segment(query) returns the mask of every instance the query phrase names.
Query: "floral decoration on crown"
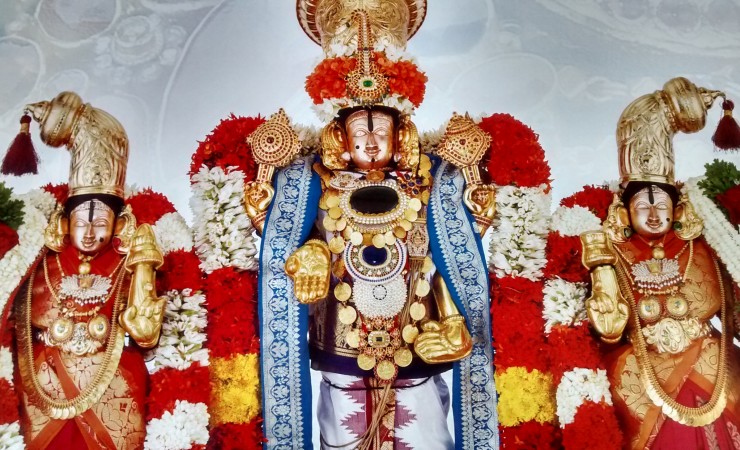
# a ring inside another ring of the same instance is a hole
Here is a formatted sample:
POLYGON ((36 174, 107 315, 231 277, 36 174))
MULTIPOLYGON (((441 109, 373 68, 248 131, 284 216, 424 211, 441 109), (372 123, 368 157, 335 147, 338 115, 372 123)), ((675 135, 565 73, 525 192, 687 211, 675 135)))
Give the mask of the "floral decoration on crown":
MULTIPOLYGON (((305 86, 308 93, 314 103, 314 110, 322 120, 331 120, 340 109, 361 105, 347 95, 347 75, 357 67, 357 60, 353 57, 340 56, 323 60, 307 78, 305 86)), ((382 98, 381 105, 398 109, 403 114, 411 114, 415 108, 419 106, 424 99, 427 77, 416 65, 413 61, 404 59, 392 60, 383 52, 373 52, 372 59, 381 74, 388 78, 389 92, 382 98)))

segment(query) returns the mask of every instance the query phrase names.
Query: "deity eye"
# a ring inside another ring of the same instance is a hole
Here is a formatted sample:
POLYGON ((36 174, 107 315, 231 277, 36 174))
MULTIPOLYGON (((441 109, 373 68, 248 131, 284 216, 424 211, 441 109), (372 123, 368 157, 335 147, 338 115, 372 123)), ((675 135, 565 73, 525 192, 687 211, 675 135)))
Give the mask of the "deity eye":
POLYGON ((74 226, 77 227, 86 227, 88 224, 88 222, 82 220, 78 220, 74 222, 74 226))
POLYGON ((356 130, 353 135, 353 137, 362 137, 367 135, 369 133, 365 130, 356 130))
POLYGON ((388 130, 385 128, 375 129, 374 134, 375 134, 379 136, 383 136, 384 137, 389 135, 388 130))

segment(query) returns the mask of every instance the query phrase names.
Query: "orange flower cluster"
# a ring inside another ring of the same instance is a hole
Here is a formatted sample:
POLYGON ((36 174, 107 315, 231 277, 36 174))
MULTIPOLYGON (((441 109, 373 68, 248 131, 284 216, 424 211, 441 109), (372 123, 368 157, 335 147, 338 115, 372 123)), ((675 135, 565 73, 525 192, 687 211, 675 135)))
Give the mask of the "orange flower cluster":
MULTIPOLYGON (((346 81, 347 75, 357 67, 357 60, 352 57, 339 57, 324 59, 306 79, 305 87, 307 92, 315 104, 319 104, 328 99, 341 98, 347 96, 346 81)), ((372 58, 381 73, 387 77, 391 94, 396 94, 406 98, 417 107, 423 102, 427 77, 413 62, 402 60, 396 62, 390 61, 383 53, 375 52, 372 58)))

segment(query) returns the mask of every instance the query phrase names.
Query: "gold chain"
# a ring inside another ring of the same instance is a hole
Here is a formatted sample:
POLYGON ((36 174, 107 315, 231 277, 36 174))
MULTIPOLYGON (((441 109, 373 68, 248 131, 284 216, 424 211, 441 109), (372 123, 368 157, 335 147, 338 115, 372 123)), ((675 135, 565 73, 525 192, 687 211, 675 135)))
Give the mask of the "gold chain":
MULTIPOLYGON (((688 246, 689 250, 689 255, 686 267, 683 274, 680 284, 684 284, 687 278, 693 263, 694 250, 693 245, 693 239, 686 244, 682 248, 672 259, 678 260, 678 259, 685 251, 688 246)), ((633 265, 621 251, 618 245, 613 245, 614 249, 621 260, 622 264, 631 266, 633 265)), ((657 294, 659 295, 670 294, 678 288, 675 286, 666 290, 658 290, 656 291, 648 289, 644 293, 648 294, 657 294)), ((635 282, 630 271, 625 270, 626 276, 632 286, 635 286, 635 282)), ((637 288, 640 293, 643 293, 643 292, 642 288, 637 288)))
MULTIPOLYGON (((43 266, 45 282, 55 305, 60 307, 61 301, 50 280, 48 271, 47 258, 46 254, 43 259, 43 266)), ((126 258, 122 258, 118 264, 107 278, 113 278, 122 266, 126 258)), ((66 276, 63 270, 59 256, 59 252, 56 255, 56 261, 62 278, 66 276)), ((98 311, 111 297, 114 290, 111 290, 106 299, 98 306, 98 311)))
POLYGON ((727 321, 727 311, 724 285, 718 263, 713 259, 720 288, 721 306, 721 319, 724 333, 720 343, 720 351, 717 377, 715 386, 709 401, 704 405, 695 408, 682 405, 668 395, 661 386, 654 369, 649 359, 635 300, 631 288, 627 283, 629 277, 624 264, 617 264, 618 278, 620 288, 630 303, 631 314, 635 330, 635 338, 637 342, 635 346, 637 361, 641 368, 641 378, 645 381, 646 392, 651 401, 660 408, 666 416, 681 424, 694 427, 704 426, 713 422, 719 417, 726 406, 727 372, 727 353, 728 343, 731 338, 730 328, 727 321))
POLYGON ((40 407, 44 413, 53 419, 69 419, 81 414, 98 402, 110 384, 118 367, 124 346, 124 335, 116 319, 119 310, 123 302, 122 287, 125 271, 120 271, 114 285, 113 292, 117 292, 111 320, 112 329, 107 340, 105 353, 101 364, 91 383, 74 398, 61 400, 53 398, 44 390, 38 378, 34 362, 32 335, 31 315, 33 291, 33 280, 38 269, 38 265, 28 281, 26 300, 17 302, 16 312, 17 316, 16 330, 19 349, 18 354, 19 371, 30 402, 40 407))

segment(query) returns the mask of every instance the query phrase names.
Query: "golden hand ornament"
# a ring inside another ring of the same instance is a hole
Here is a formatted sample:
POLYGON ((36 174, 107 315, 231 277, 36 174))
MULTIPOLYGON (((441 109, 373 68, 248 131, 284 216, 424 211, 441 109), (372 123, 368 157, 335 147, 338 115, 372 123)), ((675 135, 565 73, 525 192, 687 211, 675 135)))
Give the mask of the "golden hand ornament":
MULTIPOLYGON (((167 297, 156 298, 151 296, 144 299, 137 305, 130 305, 119 317, 119 323, 130 336, 136 341, 138 345, 144 348, 151 348, 155 346, 159 338, 164 315, 165 305, 167 297)), ((150 285, 148 291, 153 292, 153 289, 150 285)))
POLYGON ((155 290, 156 269, 163 264, 163 256, 157 245, 153 230, 149 224, 143 224, 136 231, 132 239, 131 249, 126 260, 125 267, 132 275, 127 309, 119 316, 119 323, 141 347, 152 348, 158 341, 164 315, 166 297, 157 298, 155 290))
POLYGON ((494 218, 496 206, 495 199, 495 190, 494 186, 485 184, 471 184, 466 187, 463 196, 463 201, 474 217, 479 226, 481 235, 483 235, 490 226, 494 218))
POLYGON ((266 182, 250 182, 245 185, 244 192, 244 203, 247 214, 256 230, 261 235, 268 208, 274 196, 274 189, 270 183, 266 182))
POLYGON ((615 343, 619 341, 625 328, 629 315, 628 305, 621 298, 615 270, 612 266, 605 265, 598 267, 591 272, 592 284, 592 295, 585 302, 589 320, 592 325, 601 336, 602 341, 609 343, 615 343))
POLYGON ((416 353, 424 362, 429 364, 450 362, 462 359, 469 355, 472 350, 472 340, 466 326, 464 318, 460 315, 454 315, 445 318, 440 322, 431 320, 421 324, 422 332, 416 339, 414 343, 414 349, 416 353))
POLYGON ((286 260, 285 267, 286 273, 294 281, 294 292, 299 302, 306 304, 313 303, 327 297, 330 283, 330 268, 331 256, 328 245, 324 242, 319 240, 310 240, 298 249, 286 260))

